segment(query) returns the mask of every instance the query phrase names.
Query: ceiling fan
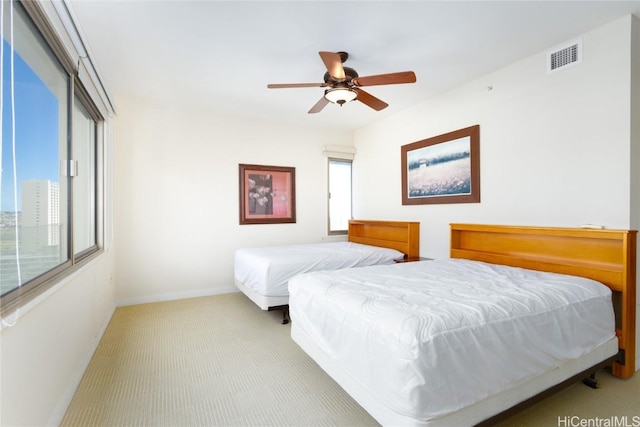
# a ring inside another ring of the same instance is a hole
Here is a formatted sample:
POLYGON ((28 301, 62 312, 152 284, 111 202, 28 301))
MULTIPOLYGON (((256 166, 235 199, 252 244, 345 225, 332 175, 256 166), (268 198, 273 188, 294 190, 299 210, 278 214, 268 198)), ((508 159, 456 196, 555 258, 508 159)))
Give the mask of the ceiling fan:
POLYGON ((392 84, 415 83, 416 77, 414 71, 409 71, 360 77, 354 69, 342 66, 349 56, 346 52, 335 52, 320 51, 319 54, 327 69, 322 83, 267 84, 270 89, 279 88, 326 87, 324 95, 307 113, 318 113, 330 102, 341 106, 350 101, 357 100, 377 111, 387 108, 388 104, 365 91, 361 87, 392 84))

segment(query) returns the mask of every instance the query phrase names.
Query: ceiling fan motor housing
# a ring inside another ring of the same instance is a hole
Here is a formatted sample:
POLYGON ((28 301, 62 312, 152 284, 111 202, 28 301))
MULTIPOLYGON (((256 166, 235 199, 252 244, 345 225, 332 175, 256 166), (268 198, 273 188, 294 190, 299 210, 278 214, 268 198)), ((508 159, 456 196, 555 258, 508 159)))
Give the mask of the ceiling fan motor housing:
MULTIPOLYGON (((348 67, 342 67, 344 68, 345 78, 345 82, 349 82, 353 79, 359 77, 359 76, 355 69, 348 67)), ((340 83, 341 82, 336 82, 328 72, 325 72, 324 77, 324 82, 330 84, 340 83)))

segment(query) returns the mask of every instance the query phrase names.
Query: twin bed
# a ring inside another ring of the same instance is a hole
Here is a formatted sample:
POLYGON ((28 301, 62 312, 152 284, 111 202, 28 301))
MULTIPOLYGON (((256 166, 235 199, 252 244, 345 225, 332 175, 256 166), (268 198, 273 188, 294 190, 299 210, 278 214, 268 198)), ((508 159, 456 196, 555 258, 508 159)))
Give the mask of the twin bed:
POLYGON ((397 258, 419 257, 419 222, 350 220, 348 230, 348 241, 342 242, 247 248, 238 249, 235 254, 234 263, 234 278, 236 286, 250 299, 263 310, 281 309, 286 307, 289 301, 288 280, 298 274, 312 271, 341 269, 383 264, 393 264, 397 258))
POLYGON ((635 231, 594 230, 452 224, 451 229, 451 258, 347 270, 313 272, 293 277, 289 284, 293 339, 362 406, 383 425, 460 426, 494 422, 497 415, 563 382, 587 376, 600 367, 613 364, 613 374, 624 378, 633 375, 635 356, 635 231), (614 313, 611 292, 618 307, 614 313))
MULTIPOLYGON (((267 300, 266 310, 275 303, 289 304, 292 322, 292 339, 382 425, 461 426, 494 422, 496 416, 568 381, 580 379, 609 364, 614 375, 627 379, 635 370, 636 231, 451 224, 450 259, 395 263, 358 268, 318 269, 289 277, 286 300, 267 300)), ((382 233, 373 222, 354 221, 349 236, 350 242, 382 246, 390 245, 411 260, 418 259, 417 223, 378 222, 387 224, 382 233)))

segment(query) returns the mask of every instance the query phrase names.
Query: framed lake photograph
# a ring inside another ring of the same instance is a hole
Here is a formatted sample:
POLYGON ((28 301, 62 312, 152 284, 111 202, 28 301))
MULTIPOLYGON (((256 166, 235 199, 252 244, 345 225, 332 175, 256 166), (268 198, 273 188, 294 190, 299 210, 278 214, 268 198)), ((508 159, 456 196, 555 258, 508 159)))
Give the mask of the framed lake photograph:
POLYGON ((412 143, 401 147, 402 187, 402 205, 461 203, 480 203, 479 125, 473 126, 412 143))
POLYGON ((296 223, 295 196, 295 167, 286 167, 239 164, 239 174, 240 224, 261 224, 296 223))

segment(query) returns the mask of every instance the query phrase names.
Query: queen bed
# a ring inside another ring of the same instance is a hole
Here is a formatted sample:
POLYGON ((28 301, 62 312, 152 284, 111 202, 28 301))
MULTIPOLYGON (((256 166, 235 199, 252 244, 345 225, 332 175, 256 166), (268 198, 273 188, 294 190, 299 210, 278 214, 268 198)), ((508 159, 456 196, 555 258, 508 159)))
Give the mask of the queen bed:
POLYGON ((635 286, 636 232, 627 231, 451 224, 451 258, 348 270, 313 272, 294 277, 289 282, 292 338, 363 407, 383 425, 459 426, 480 424, 576 376, 587 376, 602 365, 613 364, 613 374, 625 378, 633 375, 635 358, 635 286))
POLYGON ((234 261, 234 281, 239 290, 263 310, 282 309, 287 307, 289 296, 287 285, 290 278, 300 273, 322 270, 331 270, 383 264, 393 264, 395 259, 417 257, 419 253, 419 222, 362 220, 350 220, 348 228, 348 241, 341 242, 247 248, 236 249, 234 261))

